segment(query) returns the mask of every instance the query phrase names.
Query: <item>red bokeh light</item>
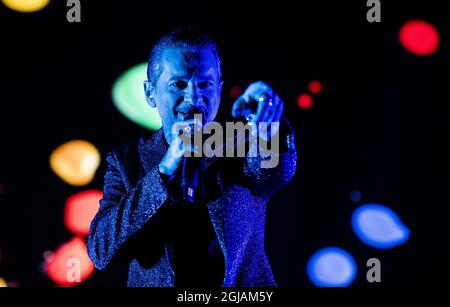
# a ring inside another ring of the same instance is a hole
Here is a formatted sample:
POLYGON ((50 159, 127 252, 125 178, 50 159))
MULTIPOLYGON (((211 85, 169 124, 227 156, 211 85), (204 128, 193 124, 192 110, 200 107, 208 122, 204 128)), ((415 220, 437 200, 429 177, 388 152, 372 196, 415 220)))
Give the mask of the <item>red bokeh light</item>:
POLYGON ((90 190, 76 194, 72 196, 67 200, 65 210, 65 224, 68 230, 77 235, 84 236, 88 235, 91 221, 95 216, 98 211, 99 207, 99 202, 103 196, 101 191, 94 190, 90 190))
POLYGON ((309 92, 313 94, 318 94, 322 92, 323 87, 321 82, 316 80, 309 82, 308 88, 309 92))
POLYGON ((304 109, 308 109, 312 107, 313 103, 313 98, 308 94, 302 94, 298 96, 297 100, 297 104, 300 108, 304 109))
POLYGON ((45 271, 48 275, 50 279, 58 285, 67 287, 76 285, 88 279, 94 272, 95 268, 88 256, 85 241, 81 238, 76 237, 68 242, 63 244, 51 255, 45 260, 45 271))
POLYGON ((235 86, 230 89, 230 96, 235 99, 237 99, 242 93, 242 92, 241 88, 240 88, 236 86, 235 86))
POLYGON ((436 52, 439 46, 440 37, 438 32, 434 26, 428 22, 423 20, 410 20, 404 24, 401 28, 399 32, 399 39, 402 45, 406 50, 415 55, 423 56, 430 55, 436 52))

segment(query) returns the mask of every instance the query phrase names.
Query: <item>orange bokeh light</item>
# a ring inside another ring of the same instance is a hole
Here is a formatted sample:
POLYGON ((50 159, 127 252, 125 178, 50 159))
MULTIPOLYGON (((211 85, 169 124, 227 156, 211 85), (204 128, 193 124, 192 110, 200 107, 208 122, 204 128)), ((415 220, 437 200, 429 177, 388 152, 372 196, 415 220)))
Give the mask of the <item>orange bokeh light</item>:
POLYGON ((99 166, 101 158, 98 149, 92 144, 86 141, 80 140, 74 140, 69 142, 68 142, 61 145, 53 151, 50 157, 50 165, 52 169, 62 180, 71 185, 78 186, 83 186, 88 184, 92 181, 99 166))

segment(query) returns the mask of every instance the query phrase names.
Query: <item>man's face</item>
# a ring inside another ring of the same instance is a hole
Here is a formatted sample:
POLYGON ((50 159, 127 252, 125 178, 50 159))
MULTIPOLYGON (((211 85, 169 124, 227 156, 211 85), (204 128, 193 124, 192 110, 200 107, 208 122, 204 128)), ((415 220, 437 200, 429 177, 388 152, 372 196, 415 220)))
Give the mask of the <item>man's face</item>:
POLYGON ((214 54, 208 49, 196 52, 183 49, 175 49, 166 49, 163 53, 161 63, 162 72, 156 83, 150 86, 150 90, 146 90, 147 97, 151 105, 156 106, 162 119, 164 133, 168 142, 170 142, 170 133, 173 124, 177 122, 192 119, 194 114, 202 114, 203 118, 203 124, 215 120, 220 103, 222 87, 217 60, 214 54))

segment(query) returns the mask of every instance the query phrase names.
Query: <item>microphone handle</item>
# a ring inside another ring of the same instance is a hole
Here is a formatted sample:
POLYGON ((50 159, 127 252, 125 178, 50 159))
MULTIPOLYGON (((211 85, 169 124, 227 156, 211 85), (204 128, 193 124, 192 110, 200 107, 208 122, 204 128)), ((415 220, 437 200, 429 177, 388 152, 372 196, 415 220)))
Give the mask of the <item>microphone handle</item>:
POLYGON ((191 157, 184 157, 183 163, 182 174, 182 180, 181 184, 183 195, 183 200, 189 204, 194 205, 196 192, 198 186, 200 163, 200 159, 191 157))

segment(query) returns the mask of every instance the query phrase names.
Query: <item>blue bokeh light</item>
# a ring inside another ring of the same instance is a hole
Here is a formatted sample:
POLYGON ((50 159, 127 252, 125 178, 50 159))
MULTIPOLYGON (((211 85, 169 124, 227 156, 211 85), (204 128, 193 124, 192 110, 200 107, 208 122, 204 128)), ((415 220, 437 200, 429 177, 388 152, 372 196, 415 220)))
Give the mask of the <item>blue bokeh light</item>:
POLYGON ((357 203, 361 201, 362 197, 362 193, 360 191, 356 190, 350 193, 350 200, 355 203, 357 203))
POLYGON ((351 221, 352 227, 359 239, 369 246, 374 248, 385 249, 391 248, 400 245, 407 241, 410 235, 410 230, 402 222, 397 214, 391 209, 379 204, 365 204, 354 211, 351 221))
POLYGON ((346 251, 337 247, 327 247, 316 252, 310 259, 307 265, 307 273, 309 278, 314 285, 318 287, 348 287, 354 280, 357 273, 357 267, 354 258, 346 251))

